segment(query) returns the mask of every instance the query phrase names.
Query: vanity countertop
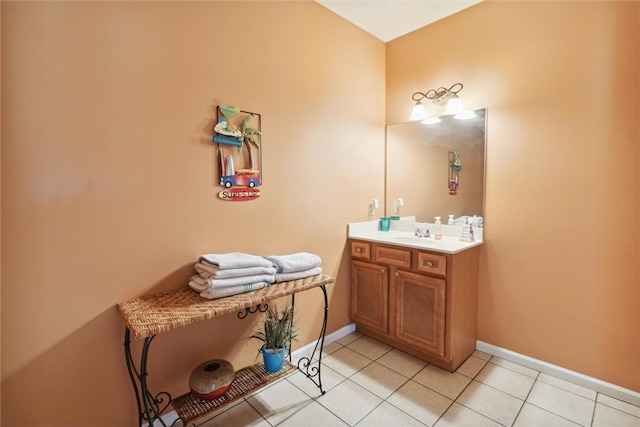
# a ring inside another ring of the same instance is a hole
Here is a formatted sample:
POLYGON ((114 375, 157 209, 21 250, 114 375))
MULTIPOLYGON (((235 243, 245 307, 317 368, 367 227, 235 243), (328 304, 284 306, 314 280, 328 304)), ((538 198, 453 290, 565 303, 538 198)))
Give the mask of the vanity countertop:
POLYGON ((476 238, 474 241, 461 241, 460 237, 462 230, 461 226, 442 225, 442 231, 443 237, 440 241, 432 237, 415 237, 414 232, 416 224, 423 226, 427 226, 432 230, 433 224, 419 223, 412 221, 391 221, 390 231, 379 231, 379 221, 368 221, 366 222, 352 223, 348 224, 348 238, 370 241, 383 244, 414 248, 450 254, 454 254, 483 244, 482 235, 483 229, 474 229, 476 238))

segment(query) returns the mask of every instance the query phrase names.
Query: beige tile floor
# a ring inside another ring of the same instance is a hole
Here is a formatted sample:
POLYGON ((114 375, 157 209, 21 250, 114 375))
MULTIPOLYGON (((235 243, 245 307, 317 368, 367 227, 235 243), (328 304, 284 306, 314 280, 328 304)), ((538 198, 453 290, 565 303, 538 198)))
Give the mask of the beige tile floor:
POLYGON ((437 427, 454 426, 522 426, 545 427, 549 426, 640 427, 640 408, 591 390, 490 355, 476 351, 455 373, 450 373, 375 340, 355 332, 326 346, 323 355, 322 381, 326 394, 321 396, 317 387, 298 371, 248 397, 199 424, 203 427, 255 426, 259 427, 280 426, 433 426, 437 427))

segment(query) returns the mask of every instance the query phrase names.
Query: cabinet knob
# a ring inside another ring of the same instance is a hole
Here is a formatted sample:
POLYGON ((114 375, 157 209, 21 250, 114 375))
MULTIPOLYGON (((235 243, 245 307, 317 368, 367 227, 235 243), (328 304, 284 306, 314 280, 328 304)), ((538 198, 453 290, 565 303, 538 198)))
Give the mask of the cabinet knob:
POLYGON ((360 248, 356 248, 356 252, 360 252, 363 250, 360 248))
POLYGON ((429 267, 433 267, 434 265, 435 264, 431 261, 427 261, 426 265, 429 267))
POLYGON ((399 277, 400 275, 400 273, 396 271, 395 273, 395 277, 399 277))
POLYGON ((383 267, 380 271, 380 272, 384 274, 386 271, 383 267))

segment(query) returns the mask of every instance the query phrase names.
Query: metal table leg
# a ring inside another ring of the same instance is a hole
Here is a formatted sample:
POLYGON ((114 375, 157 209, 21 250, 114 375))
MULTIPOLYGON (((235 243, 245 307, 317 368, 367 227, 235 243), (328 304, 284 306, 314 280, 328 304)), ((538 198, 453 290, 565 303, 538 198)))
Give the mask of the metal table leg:
POLYGON ((320 390, 322 395, 326 394, 322 387, 321 372, 322 352, 326 330, 328 314, 328 299, 325 284, 320 286, 324 296, 324 304, 323 321, 320 333, 319 339, 317 340, 311 355, 303 357, 298 361, 298 369, 308 378, 315 383, 320 390), (318 352, 318 362, 312 362, 314 355, 318 352))
MULTIPOLYGON (((147 362, 149 347, 155 335, 145 338, 141 354, 139 369, 136 367, 131 350, 130 330, 125 327, 125 356, 128 370, 136 398, 138 409, 138 425, 141 427, 144 421, 153 427, 157 420, 163 427, 167 426, 161 416, 171 402, 171 395, 167 392, 161 392, 153 395, 148 388, 147 383, 147 362)), ((181 420, 185 426, 184 420, 178 418, 172 425, 181 420)))

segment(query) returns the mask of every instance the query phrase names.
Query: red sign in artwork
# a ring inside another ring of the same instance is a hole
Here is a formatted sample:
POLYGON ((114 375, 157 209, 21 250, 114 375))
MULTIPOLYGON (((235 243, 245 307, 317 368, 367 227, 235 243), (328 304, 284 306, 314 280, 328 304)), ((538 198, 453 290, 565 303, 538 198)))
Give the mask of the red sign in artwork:
POLYGON ((232 188, 225 189, 219 192, 218 195, 220 199, 230 201, 245 201, 252 200, 256 199, 260 197, 260 190, 254 188, 240 187, 230 187, 232 188))

